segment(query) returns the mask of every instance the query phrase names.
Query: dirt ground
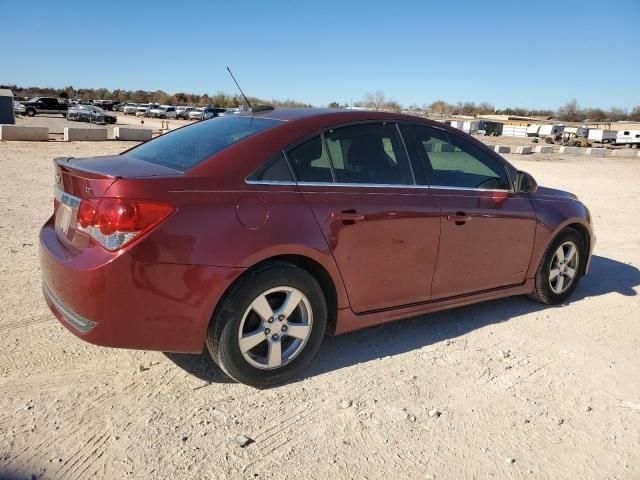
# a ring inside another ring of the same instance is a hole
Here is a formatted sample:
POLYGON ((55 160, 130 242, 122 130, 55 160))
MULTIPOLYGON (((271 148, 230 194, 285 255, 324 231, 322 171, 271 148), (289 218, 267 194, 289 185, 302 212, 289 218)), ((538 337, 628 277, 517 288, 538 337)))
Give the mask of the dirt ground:
POLYGON ((49 312, 42 297, 37 255, 38 229, 52 211, 52 157, 107 154, 129 147, 122 143, 0 143, 0 260, 0 477, 65 479, 178 478, 304 479, 308 478, 429 479, 640 479, 640 251, 640 160, 556 155, 507 156, 520 168, 531 172, 541 184, 573 191, 592 209, 597 237, 592 269, 567 305, 547 308, 526 298, 513 298, 476 305, 327 339, 314 363, 304 377, 279 387, 262 391, 230 382, 211 365, 207 357, 109 349, 87 345, 66 331, 49 312), (241 449, 236 436, 246 436, 253 442, 241 449))

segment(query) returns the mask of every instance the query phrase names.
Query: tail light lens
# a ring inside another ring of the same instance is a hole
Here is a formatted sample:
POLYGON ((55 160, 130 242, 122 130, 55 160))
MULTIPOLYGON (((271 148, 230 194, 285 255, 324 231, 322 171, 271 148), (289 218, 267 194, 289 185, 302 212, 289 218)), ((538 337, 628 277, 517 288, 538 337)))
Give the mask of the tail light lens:
POLYGON ((162 202, 121 198, 101 198, 99 199, 85 199, 81 201, 77 216, 77 226, 78 230, 88 235, 109 251, 114 251, 123 247, 134 239, 149 231, 167 218, 176 208, 172 205, 162 202))

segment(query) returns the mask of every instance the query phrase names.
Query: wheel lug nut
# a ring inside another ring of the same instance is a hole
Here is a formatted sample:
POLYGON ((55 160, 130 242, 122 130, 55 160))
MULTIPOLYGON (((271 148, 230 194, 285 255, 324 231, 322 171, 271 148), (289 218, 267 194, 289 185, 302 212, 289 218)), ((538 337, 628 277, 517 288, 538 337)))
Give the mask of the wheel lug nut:
POLYGON ((265 328, 264 332, 266 336, 267 335, 270 333, 270 329, 269 328, 265 328))
POLYGON ((283 321, 285 318, 285 316, 283 315, 279 315, 278 319, 279 321, 283 321))
POLYGON ((281 327, 281 331, 285 332, 286 330, 287 332, 287 327, 288 326, 284 325, 281 327))
POLYGON ((272 337, 273 340, 278 340, 279 337, 278 334, 273 334, 272 337))
POLYGON ((272 317, 268 319, 268 323, 273 323, 274 319, 273 317, 272 317))

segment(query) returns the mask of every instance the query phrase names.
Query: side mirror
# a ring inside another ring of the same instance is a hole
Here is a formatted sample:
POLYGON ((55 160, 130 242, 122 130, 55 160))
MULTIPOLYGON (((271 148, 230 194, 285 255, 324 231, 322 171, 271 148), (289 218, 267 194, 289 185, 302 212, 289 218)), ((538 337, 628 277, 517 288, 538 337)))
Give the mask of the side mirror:
POLYGON ((538 187, 537 183, 533 177, 529 173, 522 171, 518 171, 516 181, 516 191, 520 193, 532 193, 536 192, 538 187))

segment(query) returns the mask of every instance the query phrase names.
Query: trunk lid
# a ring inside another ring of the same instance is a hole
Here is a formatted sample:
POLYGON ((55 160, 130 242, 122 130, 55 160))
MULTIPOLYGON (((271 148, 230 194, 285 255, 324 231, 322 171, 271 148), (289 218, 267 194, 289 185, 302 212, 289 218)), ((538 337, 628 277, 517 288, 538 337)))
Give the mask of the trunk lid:
POLYGON ((166 176, 183 175, 183 173, 167 167, 146 162, 128 157, 115 155, 86 158, 63 157, 54 159, 55 171, 54 198, 54 213, 55 227, 59 238, 67 244, 72 244, 80 248, 87 247, 87 237, 83 235, 76 235, 78 210, 82 199, 91 199, 104 197, 109 187, 120 178, 145 178, 157 176, 166 176))

